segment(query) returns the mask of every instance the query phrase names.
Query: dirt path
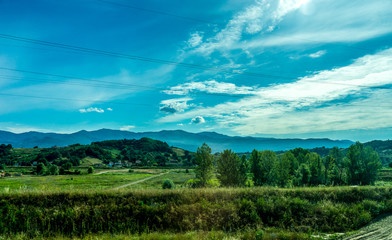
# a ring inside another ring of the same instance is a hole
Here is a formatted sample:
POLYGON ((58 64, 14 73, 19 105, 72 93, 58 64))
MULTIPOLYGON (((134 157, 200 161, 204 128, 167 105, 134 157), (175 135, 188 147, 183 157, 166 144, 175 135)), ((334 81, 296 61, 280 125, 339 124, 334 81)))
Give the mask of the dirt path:
POLYGON ((111 170, 99 172, 94 174, 95 175, 99 175, 107 173, 111 173, 115 172, 113 173, 118 172, 127 172, 130 170, 126 169, 123 169, 119 170, 111 170))
POLYGON ((150 177, 145 178, 137 181, 133 182, 123 185, 113 188, 113 190, 115 190, 127 187, 131 185, 137 184, 143 182, 144 182, 157 177, 170 173, 171 172, 166 172, 156 175, 154 175, 150 177))
POLYGON ((355 234, 345 238, 343 239, 347 240, 373 240, 390 239, 392 240, 392 216, 384 216, 379 218, 370 224, 362 228, 355 234))

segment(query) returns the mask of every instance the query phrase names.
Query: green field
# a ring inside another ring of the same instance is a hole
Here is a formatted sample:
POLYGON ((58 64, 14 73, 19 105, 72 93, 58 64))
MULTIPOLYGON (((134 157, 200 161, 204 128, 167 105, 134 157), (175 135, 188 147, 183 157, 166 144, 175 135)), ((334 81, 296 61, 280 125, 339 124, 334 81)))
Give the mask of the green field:
POLYGON ((145 189, 160 188, 164 179, 172 179, 175 184, 179 186, 183 185, 188 180, 194 177, 194 173, 185 173, 185 170, 173 170, 171 173, 170 170, 160 170, 162 169, 150 170, 136 169, 133 173, 129 173, 127 169, 122 169, 118 170, 104 170, 98 171, 94 174, 68 175, 44 176, 27 175, 15 177, 7 177, 0 180, 0 191, 79 191, 102 190, 111 190, 114 188, 127 184, 152 177, 156 177, 143 182, 142 182, 128 186, 126 189, 145 189), (157 176, 163 173, 163 175, 157 176))
MULTIPOLYGON (((86 166, 72 169, 81 171, 81 175, 59 175, 39 176, 28 174, 34 168, 30 167, 12 167, 6 168, 13 176, 0 179, 0 211, 4 217, 0 221, 0 239, 145 239, 339 239, 348 233, 353 233, 382 214, 392 214, 392 170, 387 168, 381 170, 379 180, 375 186, 349 187, 303 187, 289 188, 267 187, 221 188, 216 178, 213 179, 213 187, 190 190, 188 181, 195 178, 194 170, 176 169, 133 169, 133 173, 124 168, 96 169, 93 174, 87 174, 86 166), (162 183, 168 178, 175 184, 176 189, 162 191, 162 183), (21 176, 15 176, 21 172, 26 172, 21 176)), ((93 159, 86 159, 85 165, 95 164, 93 159)))

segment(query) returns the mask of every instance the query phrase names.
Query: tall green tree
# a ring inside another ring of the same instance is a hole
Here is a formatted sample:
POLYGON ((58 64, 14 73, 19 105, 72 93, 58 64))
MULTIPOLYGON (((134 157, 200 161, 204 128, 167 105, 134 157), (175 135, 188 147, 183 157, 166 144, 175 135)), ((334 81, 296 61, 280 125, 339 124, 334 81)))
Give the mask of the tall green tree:
POLYGON ((220 155, 217 161, 217 177, 220 182, 222 186, 232 186, 230 187, 242 185, 241 184, 240 179, 240 160, 237 154, 233 152, 230 150, 224 150, 220 155))
POLYGON ((213 156, 211 153, 211 148, 205 143, 203 143, 203 145, 197 149, 197 151, 195 155, 195 162, 197 165, 195 169, 196 177, 200 182, 200 186, 204 187, 212 177, 213 176, 214 164, 213 156))
POLYGON ((322 160, 320 156, 316 153, 308 153, 305 157, 306 161, 308 162, 311 175, 310 180, 310 184, 314 186, 322 184, 324 184, 324 168, 322 160))
POLYGON ((335 160, 332 156, 328 155, 322 160, 324 160, 323 165, 324 163, 324 180, 326 185, 331 185, 333 184, 333 180, 335 177, 335 160))
POLYGON ((338 147, 335 147, 330 150, 329 155, 332 159, 333 157, 334 164, 331 170, 332 170, 330 178, 330 184, 337 185, 343 185, 347 184, 347 177, 344 159, 344 156, 342 152, 338 147))
POLYGON ((302 163, 299 167, 296 172, 295 179, 295 185, 298 186, 308 186, 310 182, 311 174, 308 164, 302 163))
POLYGON ((275 166, 276 180, 277 185, 281 187, 284 187, 290 185, 292 181, 292 175, 290 175, 290 167, 292 160, 292 158, 295 158, 293 154, 291 152, 287 152, 280 156, 280 157, 275 166))
POLYGON ((247 174, 249 170, 249 164, 245 154, 241 156, 240 165, 239 174, 240 174, 239 178, 240 184, 241 186, 245 186, 247 182, 248 179, 247 174))
POLYGON ((261 163, 260 165, 261 160, 260 156, 260 152, 255 149, 254 149, 251 154, 250 156, 251 172, 253 175, 253 181, 255 186, 261 186, 263 182, 262 183, 262 178, 261 163))
POLYGON ((355 185, 363 185, 374 184, 377 178, 379 169, 381 168, 381 163, 378 154, 370 146, 366 147, 361 143, 357 142, 349 147, 346 156, 347 173, 348 180, 348 184, 355 185))
POLYGON ((274 172, 274 168, 277 161, 277 156, 275 152, 269 150, 265 150, 260 152, 260 162, 261 172, 260 176, 262 185, 271 185, 274 183, 275 179, 274 172))

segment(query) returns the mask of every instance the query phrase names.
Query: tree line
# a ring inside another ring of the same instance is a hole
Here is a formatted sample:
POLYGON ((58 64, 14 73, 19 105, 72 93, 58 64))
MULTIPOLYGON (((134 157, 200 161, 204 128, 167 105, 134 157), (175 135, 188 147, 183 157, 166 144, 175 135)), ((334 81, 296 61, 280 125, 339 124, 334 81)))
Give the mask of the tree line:
POLYGON ((198 148, 195 157, 195 162, 197 165, 195 169, 197 186, 207 186, 213 177, 215 172, 221 186, 234 187, 250 185, 249 176, 252 181, 254 186, 276 186, 283 187, 306 186, 315 186, 324 185, 328 186, 341 185, 369 185, 374 184, 377 179, 378 173, 381 167, 380 159, 377 153, 369 146, 365 147, 362 143, 357 142, 344 151, 336 147, 331 149, 328 155, 322 158, 318 154, 302 148, 296 148, 278 155, 274 152, 269 150, 258 151, 253 149, 248 159, 245 154, 240 157, 231 150, 223 150, 216 159, 211 153, 211 149, 206 143, 198 148))

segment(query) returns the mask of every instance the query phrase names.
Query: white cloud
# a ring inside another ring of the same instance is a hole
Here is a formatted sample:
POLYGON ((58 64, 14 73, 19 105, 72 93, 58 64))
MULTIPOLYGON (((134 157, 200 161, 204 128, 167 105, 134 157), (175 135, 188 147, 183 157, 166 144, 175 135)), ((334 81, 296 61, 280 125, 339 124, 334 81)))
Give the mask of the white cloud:
MULTIPOLYGON (((208 38, 202 43, 200 43, 201 39, 197 43, 196 48, 192 51, 195 53, 199 53, 207 56, 217 50, 222 51, 232 50, 242 39, 243 35, 247 34, 251 35, 260 34, 263 30, 272 31, 285 15, 300 8, 302 6, 309 2, 308 0, 283 0, 277 1, 273 0, 269 1, 261 0, 256 0, 254 4, 248 7, 234 16, 228 23, 225 28, 221 29, 215 36, 208 38)), ((192 34, 190 40, 187 42, 194 42, 194 34, 192 34)))
POLYGON ((186 97, 187 98, 181 98, 164 100, 159 104, 164 105, 160 107, 160 111, 167 113, 171 113, 182 112, 186 109, 193 105, 188 105, 188 103, 187 102, 192 100, 194 99, 190 98, 186 97))
POLYGON ((198 82, 193 82, 182 84, 172 87, 168 90, 162 91, 167 94, 174 95, 185 95, 191 92, 205 92, 213 94, 220 94, 239 95, 243 95, 254 94, 254 87, 241 86, 237 86, 232 83, 222 82, 218 82, 214 80, 208 80, 210 81, 198 82))
POLYGON ((191 120, 190 124, 201 124, 205 123, 205 119, 204 118, 200 116, 197 116, 191 120))
POLYGON ((95 107, 91 107, 89 108, 83 109, 79 109, 79 112, 82 113, 87 113, 91 112, 104 113, 104 110, 100 108, 95 107))
POLYGON ((122 131, 128 131, 136 127, 133 125, 125 125, 127 126, 123 126, 119 129, 122 131))
POLYGON ((196 32, 191 34, 191 38, 189 39, 187 43, 188 43, 189 47, 195 47, 199 46, 202 42, 203 36, 203 34, 199 32, 196 32))
POLYGON ((308 57, 313 58, 318 58, 326 54, 327 51, 325 50, 321 50, 319 51, 308 55, 308 57))
POLYGON ((107 111, 113 111, 113 109, 111 108, 107 108, 107 111))
POLYGON ((191 118, 195 116, 203 116, 213 118, 221 128, 229 128, 240 134, 286 134, 333 130, 386 127, 387 119, 391 119, 391 109, 387 103, 392 102, 392 95, 384 90, 367 87, 377 87, 392 84, 392 48, 380 52, 374 55, 367 55, 356 60, 351 64, 347 66, 319 72, 300 79, 295 82, 255 89, 254 95, 245 97, 238 101, 222 103, 212 107, 198 107, 186 112, 161 118, 159 122, 175 122, 191 118), (334 107, 334 102, 341 103, 334 107))

